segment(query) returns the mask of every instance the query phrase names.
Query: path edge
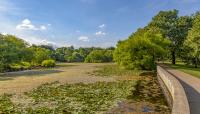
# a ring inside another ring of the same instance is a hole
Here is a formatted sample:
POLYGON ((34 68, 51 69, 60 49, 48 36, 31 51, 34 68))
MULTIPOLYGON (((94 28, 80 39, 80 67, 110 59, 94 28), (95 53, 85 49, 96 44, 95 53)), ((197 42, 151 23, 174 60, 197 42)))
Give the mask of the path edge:
POLYGON ((172 75, 165 69, 162 66, 158 65, 157 66, 157 74, 158 80, 165 95, 169 105, 171 108, 172 114, 190 114, 190 110, 188 100, 184 89, 180 82, 172 75))

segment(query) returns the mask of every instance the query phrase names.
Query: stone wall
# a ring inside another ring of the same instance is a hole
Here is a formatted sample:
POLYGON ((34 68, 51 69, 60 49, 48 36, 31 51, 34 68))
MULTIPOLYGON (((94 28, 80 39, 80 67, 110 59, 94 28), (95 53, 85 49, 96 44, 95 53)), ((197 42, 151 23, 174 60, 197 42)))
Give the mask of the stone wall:
POLYGON ((158 64, 157 69, 157 74, 159 82, 166 96, 170 106, 171 106, 172 114, 190 114, 190 110, 186 94, 183 87, 182 86, 178 80, 166 70, 160 66, 158 64))

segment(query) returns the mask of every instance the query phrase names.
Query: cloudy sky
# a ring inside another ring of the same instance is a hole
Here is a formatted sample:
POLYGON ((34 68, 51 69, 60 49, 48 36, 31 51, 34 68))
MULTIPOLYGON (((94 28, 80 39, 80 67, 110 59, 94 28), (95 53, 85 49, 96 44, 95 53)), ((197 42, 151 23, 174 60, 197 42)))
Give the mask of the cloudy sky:
POLYGON ((127 38, 131 33, 137 30, 137 28, 145 26, 151 19, 151 18, 161 10, 179 9, 180 15, 190 15, 196 11, 200 10, 200 0, 0 0, 0 32, 3 34, 12 34, 17 36, 31 43, 38 44, 43 44, 50 43, 54 45, 61 46, 68 46, 73 45, 76 47, 84 47, 95 46, 104 47, 115 46, 118 40, 127 38))

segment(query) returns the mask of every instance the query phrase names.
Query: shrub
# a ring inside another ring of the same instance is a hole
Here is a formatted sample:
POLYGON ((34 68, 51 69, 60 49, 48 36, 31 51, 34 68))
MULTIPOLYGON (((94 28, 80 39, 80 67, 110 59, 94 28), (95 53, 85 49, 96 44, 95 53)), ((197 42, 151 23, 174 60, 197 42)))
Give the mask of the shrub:
POLYGON ((55 61, 53 60, 45 60, 42 62, 42 66, 45 67, 54 67, 55 65, 55 61))
POLYGON ((15 71, 26 70, 31 68, 31 64, 28 62, 20 62, 22 63, 18 63, 14 64, 14 63, 9 65, 9 71, 15 71))
POLYGON ((30 69, 31 68, 31 64, 28 62, 21 62, 22 68, 26 70, 26 69, 30 69))
POLYGON ((18 64, 10 64, 9 67, 9 71, 17 71, 22 70, 22 65, 18 64))

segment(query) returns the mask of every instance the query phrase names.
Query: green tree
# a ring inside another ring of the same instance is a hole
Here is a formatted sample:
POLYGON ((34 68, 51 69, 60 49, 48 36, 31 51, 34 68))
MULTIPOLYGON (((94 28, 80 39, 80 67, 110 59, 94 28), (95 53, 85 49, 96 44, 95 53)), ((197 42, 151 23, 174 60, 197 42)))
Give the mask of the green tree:
POLYGON ((97 50, 93 50, 85 59, 85 62, 94 63, 109 62, 113 61, 112 60, 112 55, 113 57, 112 52, 111 50, 101 49, 95 49, 97 50))
POLYGON ((170 43, 169 40, 165 39, 159 31, 159 30, 155 28, 147 29, 149 28, 146 28, 142 29, 138 29, 138 31, 130 36, 127 40, 118 42, 117 47, 114 52, 114 60, 120 65, 126 67, 124 68, 133 69, 141 69, 150 70, 155 68, 155 63, 156 59, 164 55, 166 51, 165 49, 169 44, 170 43))
POLYGON ((187 36, 188 32, 188 31, 191 27, 192 20, 191 17, 187 16, 183 16, 179 17, 178 15, 178 11, 176 10, 172 10, 168 11, 161 11, 155 16, 153 18, 149 26, 151 26, 159 28, 164 38, 170 39, 171 41, 171 45, 169 49, 170 49, 171 54, 172 64, 175 64, 176 62, 176 57, 177 53, 179 53, 182 47, 183 43, 187 36))
POLYGON ((16 63, 20 62, 24 55, 23 56, 22 52, 25 47, 26 49, 27 43, 20 39, 12 35, 0 35, 0 70, 1 72, 7 69, 8 69, 9 65, 9 64, 16 63))
POLYGON ((50 50, 36 46, 35 46, 31 47, 31 48, 34 53, 34 56, 32 62, 33 64, 37 66, 37 65, 41 65, 41 63, 45 60, 51 59, 50 54, 51 54, 50 50))
POLYGON ((184 44, 186 44, 184 45, 190 48, 190 55, 191 53, 193 60, 194 58, 194 62, 195 68, 197 68, 199 57, 200 59, 200 15, 197 15, 194 19, 192 28, 191 29, 188 34, 187 38, 184 44))

